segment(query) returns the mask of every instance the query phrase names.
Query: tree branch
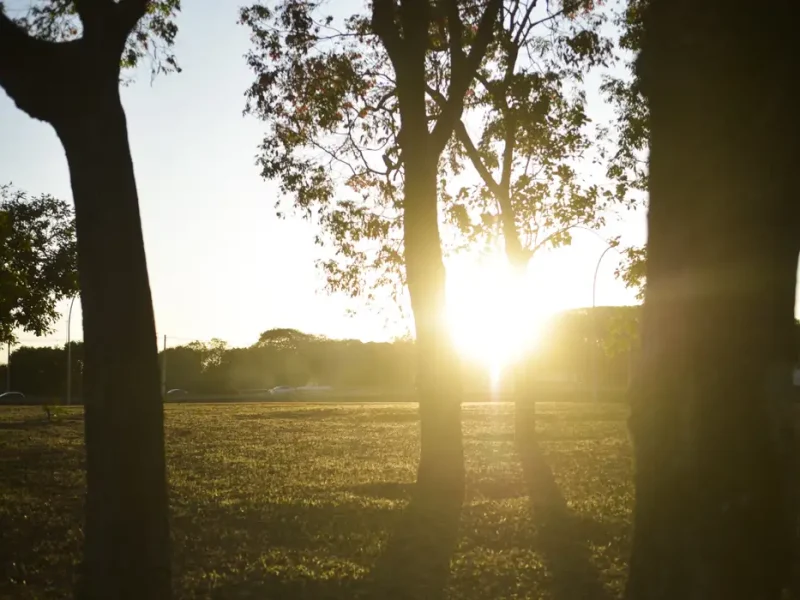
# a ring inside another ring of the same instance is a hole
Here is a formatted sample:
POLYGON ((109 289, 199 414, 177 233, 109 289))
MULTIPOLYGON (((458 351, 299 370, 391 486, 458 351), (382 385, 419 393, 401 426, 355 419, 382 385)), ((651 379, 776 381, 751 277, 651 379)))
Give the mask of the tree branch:
POLYGON ((494 196, 499 199, 502 194, 502 190, 499 185, 495 180, 483 161, 479 151, 473 142, 463 122, 460 119, 456 125, 455 132, 457 138, 463 147, 472 164, 494 196))
POLYGON ((54 97, 64 93, 65 87, 70 84, 68 69, 62 66, 70 63, 67 58, 80 41, 57 43, 47 41, 32 37, 19 25, 0 10, 0 85, 19 109, 35 119, 52 123, 59 101, 54 97))
POLYGON ((451 57, 451 66, 452 72, 459 72, 463 69, 463 65, 465 58, 463 46, 463 24, 460 17, 459 9, 457 0, 447 0, 447 14, 448 44, 451 57))
POLYGON ((401 59, 402 53, 402 42, 396 24, 394 13, 394 4, 392 0, 373 0, 371 24, 375 33, 381 40, 396 71, 401 59))
POLYGON ((141 18, 146 14, 151 0, 122 0, 116 5, 115 26, 120 34, 124 35, 124 42, 141 18))
POLYGON ((489 0, 480 21, 477 32, 468 56, 459 63, 459 59, 451 54, 451 76, 448 88, 448 100, 430 136, 431 152, 436 155, 442 152, 463 112, 464 97, 484 57, 493 37, 494 29, 502 4, 502 0, 489 0))
POLYGON ((84 30, 83 37, 94 37, 102 32, 104 23, 106 19, 114 8, 114 2, 111 0, 73 0, 75 7, 84 30))
MULTIPOLYGON (((525 24, 528 20, 533 10, 537 6, 537 1, 535 0, 529 4, 523 17, 520 22, 520 26, 513 38, 513 43, 518 47, 523 40, 523 32, 525 29, 525 24)), ((513 23, 510 25, 513 27, 513 23)))
POLYGON ((524 35, 518 36, 522 43, 524 42, 533 28, 541 24, 543 24, 567 13, 579 7, 580 3, 579 0, 566 5, 561 9, 549 15, 531 23, 526 28, 524 25, 524 20, 521 24, 520 33, 524 30, 524 35))
MULTIPOLYGON (((470 136, 462 120, 460 120, 456 123, 455 130, 455 134, 459 142, 463 147, 468 157, 486 185, 495 196, 499 196, 501 192, 499 185, 495 180, 483 161, 479 151, 470 136)), ((427 85, 425 90, 440 107, 446 106, 447 100, 442 93, 431 86, 427 85)))
POLYGON ((507 95, 511 86, 519 50, 519 45, 512 41, 508 53, 507 63, 502 84, 502 97, 498 99, 495 94, 490 92, 500 104, 503 118, 505 122, 504 146, 501 176, 501 185, 506 195, 510 194, 511 175, 516 137, 516 115, 510 108, 507 95))

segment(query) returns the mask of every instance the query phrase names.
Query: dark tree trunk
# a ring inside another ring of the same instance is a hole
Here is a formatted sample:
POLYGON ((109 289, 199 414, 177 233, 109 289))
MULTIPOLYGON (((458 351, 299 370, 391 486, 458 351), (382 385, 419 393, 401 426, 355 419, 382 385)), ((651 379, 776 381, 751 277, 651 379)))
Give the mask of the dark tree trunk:
POLYGON ((398 94, 402 124, 401 139, 404 167, 403 216, 406 277, 415 324, 417 360, 417 388, 419 396, 421 452, 418 479, 420 492, 452 498, 462 497, 465 479, 461 422, 461 380, 457 358, 446 322, 446 276, 439 232, 437 171, 439 155, 431 149, 426 110, 424 45, 408 50, 398 72, 398 94))
POLYGON ((82 600, 164 600, 171 597, 168 512, 163 422, 154 320, 135 183, 124 112, 119 97, 119 62, 127 36, 137 19, 136 6, 143 12, 145 4, 128 2, 114 10, 88 4, 80 8, 94 16, 80 41, 57 44, 31 38, 0 13, 0 83, 19 108, 32 117, 52 124, 62 142, 68 161, 76 213, 79 279, 83 312, 85 366, 83 376, 87 477, 87 498, 83 570, 77 595, 82 600))
POLYGON ((168 598, 170 594, 170 559, 162 400, 160 390, 156 335, 132 161, 130 155, 125 117, 115 85, 93 95, 90 111, 56 127, 67 154, 75 204, 85 349, 84 392, 87 459, 87 496, 84 580, 80 595, 91 600, 106 598, 168 598))
POLYGON ((404 196, 404 237, 407 280, 415 324, 417 353, 417 385, 420 405, 421 452, 418 479, 421 488, 454 497, 463 494, 464 478, 464 463, 461 424, 461 384, 458 362, 446 321, 445 271, 438 227, 436 161, 410 159, 406 161, 404 196))
POLYGON ((790 31, 787 3, 771 2, 761 9, 770 17, 758 20, 723 1, 652 0, 646 23, 647 30, 639 67, 650 110, 651 126, 648 267, 639 368, 634 382, 630 425, 636 457, 634 538, 626 596, 629 600, 672 599, 777 599, 788 579, 792 533, 791 480, 792 431, 791 418, 794 310, 798 246, 798 207, 792 181, 797 112, 783 76, 794 71, 788 68, 790 31))
POLYGON ((501 0, 491 0, 485 6, 468 51, 462 45, 463 24, 458 3, 453 1, 443 3, 450 37, 450 79, 447 98, 431 132, 426 105, 426 58, 432 16, 431 3, 423 0, 375 0, 372 4, 371 25, 385 48, 396 74, 396 89, 401 126, 397 141, 400 147, 404 178, 403 204, 404 247, 406 276, 415 324, 418 360, 417 386, 420 399, 421 455, 417 487, 422 494, 443 492, 454 499, 463 495, 465 474, 460 416, 461 382, 458 362, 446 324, 446 278, 438 225, 438 196, 437 173, 440 156, 462 115, 464 98, 492 39, 494 29, 502 4, 501 0))

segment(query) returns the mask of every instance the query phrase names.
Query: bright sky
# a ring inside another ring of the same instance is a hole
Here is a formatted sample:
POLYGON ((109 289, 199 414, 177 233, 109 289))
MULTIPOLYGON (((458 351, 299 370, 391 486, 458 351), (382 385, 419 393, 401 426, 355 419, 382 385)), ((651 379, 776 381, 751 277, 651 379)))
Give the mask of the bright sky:
MULTIPOLYGON (((298 220, 279 221, 272 212, 278 185, 261 180, 254 159, 264 125, 242 115, 244 92, 253 79, 243 59, 249 45, 247 29, 236 24, 238 2, 191 0, 183 3, 176 51, 184 73, 157 78, 151 86, 146 73, 123 91, 140 198, 144 232, 159 338, 166 333, 170 345, 219 336, 233 345, 253 344, 260 332, 273 327, 293 327, 330 336, 382 340, 403 332, 385 328, 386 316, 362 310, 354 318, 346 315, 347 308, 360 308, 347 299, 326 296, 313 262, 319 255, 310 226, 298 220)), ((0 179, 32 194, 46 193, 71 200, 70 184, 63 149, 49 125, 30 120, 0 91, 0 179)), ((525 301, 548 310, 591 305, 594 269, 606 245, 592 233, 577 231, 573 246, 541 256, 534 264, 537 294, 528 291, 525 301)), ((600 267, 596 300, 599 305, 631 303, 634 297, 613 275, 618 258, 609 251, 600 267)), ((645 238, 644 212, 623 214, 612 221, 604 235, 623 234, 623 243, 641 243, 645 238)), ((451 267, 454 287, 463 295, 487 287, 468 264, 451 267)), ((57 324, 53 335, 38 340, 23 332, 20 339, 29 345, 62 344, 66 337, 66 302, 63 317, 57 324)), ((610 119, 610 110, 592 93, 589 101, 595 119, 610 119)), ((82 338, 79 305, 77 301, 72 321, 72 339, 82 338)), ((455 310, 466 319, 479 307, 455 310)))

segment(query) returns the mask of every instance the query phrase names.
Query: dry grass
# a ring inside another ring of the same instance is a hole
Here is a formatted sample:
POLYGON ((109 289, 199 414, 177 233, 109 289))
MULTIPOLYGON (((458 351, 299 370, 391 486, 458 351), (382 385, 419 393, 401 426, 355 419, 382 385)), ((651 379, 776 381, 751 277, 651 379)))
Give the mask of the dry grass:
MULTIPOLYGON (((599 599, 621 597, 632 505, 631 453, 627 438, 623 405, 540 404, 538 445, 521 461, 513 444, 513 407, 506 404, 464 405, 463 418, 468 470, 467 498, 461 510, 419 511, 409 502, 418 454, 416 411, 412 405, 273 406, 263 404, 183 405, 167 407, 167 441, 171 494, 176 598, 435 598, 500 600, 516 598, 599 599)), ((82 540, 83 451, 80 413, 72 410, 55 423, 46 423, 39 408, 0 408, 0 599, 69 598, 82 540)))

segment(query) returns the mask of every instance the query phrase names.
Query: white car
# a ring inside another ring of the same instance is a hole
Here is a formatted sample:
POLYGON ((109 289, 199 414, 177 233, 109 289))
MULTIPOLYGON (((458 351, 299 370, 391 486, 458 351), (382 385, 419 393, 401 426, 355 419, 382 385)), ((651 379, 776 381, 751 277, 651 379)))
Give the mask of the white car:
POLYGON ((288 386, 279 386, 272 388, 269 392, 271 396, 281 396, 285 397, 294 395, 296 391, 295 388, 288 386))

